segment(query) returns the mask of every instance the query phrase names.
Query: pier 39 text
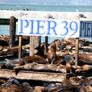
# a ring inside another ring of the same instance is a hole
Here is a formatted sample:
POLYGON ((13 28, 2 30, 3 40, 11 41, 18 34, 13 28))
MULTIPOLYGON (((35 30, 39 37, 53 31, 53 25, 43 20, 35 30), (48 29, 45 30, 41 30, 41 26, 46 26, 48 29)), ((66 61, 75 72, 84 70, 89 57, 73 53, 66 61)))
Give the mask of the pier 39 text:
POLYGON ((57 20, 53 19, 45 20, 38 20, 24 19, 19 19, 18 22, 18 30, 17 34, 20 35, 25 35, 29 36, 33 35, 42 36, 51 36, 66 37, 79 37, 79 21, 75 20, 57 20))

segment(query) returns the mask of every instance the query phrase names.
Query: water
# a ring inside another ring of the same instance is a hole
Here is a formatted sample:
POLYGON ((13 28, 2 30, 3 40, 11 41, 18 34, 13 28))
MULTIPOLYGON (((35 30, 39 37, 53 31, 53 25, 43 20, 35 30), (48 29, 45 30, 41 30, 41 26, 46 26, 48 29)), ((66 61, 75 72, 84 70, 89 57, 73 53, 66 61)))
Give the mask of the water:
POLYGON ((0 9, 3 10, 8 10, 6 9, 10 10, 14 10, 21 9, 19 10, 26 9, 27 9, 35 11, 56 11, 60 12, 58 11, 65 12, 75 12, 77 8, 80 12, 92 12, 92 6, 81 6, 73 5, 75 6, 71 5, 66 5, 68 6, 64 5, 27 5, 21 4, 23 5, 9 4, 0 4, 0 9))
MULTIPOLYGON (((19 10, 27 9, 35 11, 50 11, 65 12, 76 12, 77 9, 79 12, 92 12, 92 6, 76 6, 70 5, 72 6, 68 6, 60 5, 62 6, 58 5, 23 5, 9 4, 0 4, 0 10, 17 10, 21 9, 19 10)), ((1 34, 4 35, 9 35, 9 25, 0 25, 0 36, 1 34)), ((59 37, 49 37, 49 42, 51 42, 56 39, 63 39, 59 37)), ((92 38, 85 38, 88 39, 90 41, 92 41, 92 38)), ((44 41, 44 37, 42 37, 42 43, 44 41)))

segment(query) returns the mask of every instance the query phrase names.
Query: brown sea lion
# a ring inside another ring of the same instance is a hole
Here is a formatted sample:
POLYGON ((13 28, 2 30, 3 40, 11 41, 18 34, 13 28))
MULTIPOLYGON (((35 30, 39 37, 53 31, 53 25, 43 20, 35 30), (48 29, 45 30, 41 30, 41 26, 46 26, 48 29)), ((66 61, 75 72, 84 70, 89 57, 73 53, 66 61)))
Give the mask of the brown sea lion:
POLYGON ((0 56, 7 55, 7 51, 1 51, 0 54, 0 56))
POLYGON ((58 56, 64 56, 71 53, 70 52, 69 50, 64 50, 66 51, 57 51, 56 54, 58 56))
POLYGON ((2 36, 0 39, 0 46, 8 46, 9 44, 9 37, 5 36, 2 36))
POLYGON ((84 65, 82 66, 74 71, 79 72, 87 71, 91 69, 92 69, 92 65, 84 65))
POLYGON ((70 77, 69 80, 71 84, 75 86, 79 86, 79 81, 82 79, 80 78, 76 76, 77 77, 70 77))
MULTIPOLYGON (((68 46, 69 45, 74 46, 75 48, 76 40, 75 38, 67 38, 69 39, 65 39, 65 40, 68 46)), ((80 37, 79 41, 79 45, 80 49, 81 47, 86 45, 87 46, 88 45, 88 41, 84 39, 81 39, 80 37)))
POLYGON ((3 83, 2 92, 24 92, 23 88, 22 88, 20 83, 14 78, 10 78, 4 85, 3 83))
POLYGON ((44 57, 44 58, 47 57, 46 44, 44 43, 43 42, 40 46, 35 48, 34 51, 34 55, 38 55, 44 57))
POLYGON ((0 51, 4 49, 4 47, 2 46, 0 46, 0 51))
POLYGON ((51 64, 38 64, 34 62, 32 63, 28 64, 30 63, 28 63, 24 65, 20 66, 18 66, 14 67, 15 70, 22 69, 30 70, 43 71, 47 71, 51 72, 52 71, 57 72, 61 72, 66 73, 66 69, 65 66, 61 65, 51 64))
POLYGON ((35 87, 32 92, 44 92, 45 88, 46 87, 40 86, 35 86, 35 87))
POLYGON ((48 59, 51 64, 53 64, 56 58, 56 46, 54 42, 52 45, 51 43, 51 45, 48 49, 48 59))
POLYGON ((20 59, 12 60, 10 60, 6 58, 6 60, 5 58, 6 62, 0 62, 0 68, 5 69, 5 68, 9 69, 13 69, 13 67, 20 65, 24 64, 23 63, 23 60, 22 59, 18 60, 20 59))
POLYGON ((89 86, 89 85, 85 87, 86 91, 87 92, 92 92, 92 86, 89 86))
POLYGON ((65 55, 64 58, 65 56, 66 67, 65 65, 66 69, 67 73, 73 72, 72 71, 72 65, 74 62, 72 61, 74 61, 73 57, 69 55, 65 55))
POLYGON ((19 85, 14 84, 10 85, 8 88, 4 88, 4 86, 1 91, 2 92, 24 92, 23 88, 18 86, 19 85))
POLYGON ((18 53, 18 47, 10 47, 12 48, 7 48, 7 52, 13 54, 13 55, 17 55, 18 53))
POLYGON ((40 64, 44 64, 48 63, 47 59, 41 56, 37 55, 32 55, 34 56, 27 56, 23 58, 23 61, 26 65, 26 63, 30 63, 35 62, 40 64))
POLYGON ((79 92, 89 92, 87 91, 86 91, 85 87, 80 87, 79 92))
POLYGON ((23 81, 22 86, 24 90, 24 92, 32 92, 33 88, 31 86, 28 82, 24 82, 23 81))

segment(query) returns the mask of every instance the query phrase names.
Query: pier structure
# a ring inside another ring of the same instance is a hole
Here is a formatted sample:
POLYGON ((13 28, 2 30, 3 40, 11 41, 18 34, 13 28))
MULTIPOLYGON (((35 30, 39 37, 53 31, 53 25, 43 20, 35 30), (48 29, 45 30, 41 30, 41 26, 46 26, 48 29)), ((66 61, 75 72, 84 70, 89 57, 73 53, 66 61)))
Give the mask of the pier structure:
MULTIPOLYGON (((17 25, 17 21, 19 19, 40 19, 38 20, 45 19, 58 19, 56 20, 64 19, 68 19, 72 20, 73 19, 81 21, 92 21, 92 16, 91 18, 92 13, 90 12, 48 12, 32 11, 25 11, 19 10, 15 11, 11 10, 0 10, 0 25, 10 25, 11 30, 10 28, 11 34, 13 30, 14 32, 16 28, 13 28, 17 25), (12 22, 12 17, 14 21, 15 18, 16 20, 15 23, 13 20, 12 22)), ((60 82, 64 80, 66 76, 66 74, 58 73, 54 73, 46 72, 48 73, 38 72, 20 71, 17 76, 13 70, 4 70, 6 69, 2 70, 4 69, 0 70, 0 78, 3 78, 16 77, 17 79, 34 80, 47 81, 52 82, 52 81, 56 82, 60 82), (25 75, 27 76, 29 77, 25 77, 25 75)), ((36 46, 40 44, 40 37, 36 37, 36 38, 33 43, 33 39, 32 41, 33 37, 31 38, 30 36, 30 45, 31 45, 33 46, 29 46, 33 48, 30 49, 30 55, 33 55, 33 50, 35 46, 33 45, 36 45, 36 46), (35 43, 37 44, 34 44, 35 43)), ((22 40, 21 36, 19 34, 19 59, 21 58, 22 40)), ((46 38, 47 40, 45 40, 47 45, 48 41, 47 43, 48 40, 47 36, 46 38)), ((12 34, 11 36, 11 40, 13 38, 12 34)), ((11 43, 11 47, 12 46, 12 42, 14 41, 9 42, 11 43)), ((47 53, 47 48, 46 51, 47 53)), ((77 49, 78 51, 78 48, 77 49)), ((77 63, 76 64, 77 66, 77 63)))

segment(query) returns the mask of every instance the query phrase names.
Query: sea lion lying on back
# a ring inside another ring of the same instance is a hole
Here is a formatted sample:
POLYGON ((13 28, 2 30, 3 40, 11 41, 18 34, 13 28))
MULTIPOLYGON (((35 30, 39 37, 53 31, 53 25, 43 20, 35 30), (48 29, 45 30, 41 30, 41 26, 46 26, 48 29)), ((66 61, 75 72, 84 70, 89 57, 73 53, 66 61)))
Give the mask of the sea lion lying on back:
POLYGON ((14 67, 15 70, 25 69, 26 70, 30 70, 43 71, 47 71, 52 72, 50 71, 55 72, 61 72, 66 73, 66 67, 63 65, 49 64, 39 64, 34 62, 32 63, 28 63, 24 65, 14 67))

